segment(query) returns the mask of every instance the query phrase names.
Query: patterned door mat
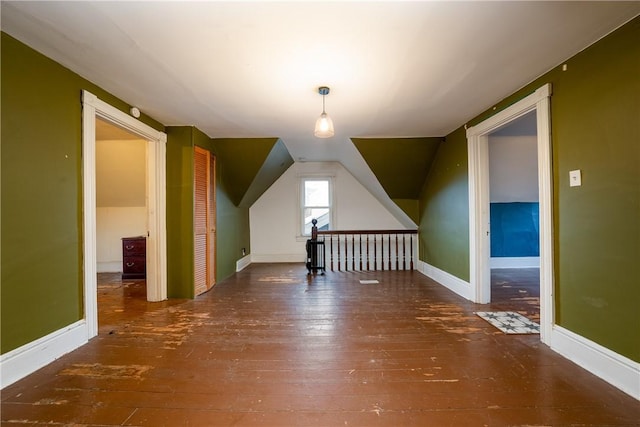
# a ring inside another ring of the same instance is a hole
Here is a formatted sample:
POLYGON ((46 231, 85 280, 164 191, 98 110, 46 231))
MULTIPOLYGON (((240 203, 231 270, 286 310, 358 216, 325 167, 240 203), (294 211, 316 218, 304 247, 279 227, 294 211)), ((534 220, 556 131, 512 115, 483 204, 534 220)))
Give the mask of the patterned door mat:
POLYGON ((508 334, 540 334, 540 326, 536 323, 516 312, 476 312, 477 315, 505 333, 508 334))

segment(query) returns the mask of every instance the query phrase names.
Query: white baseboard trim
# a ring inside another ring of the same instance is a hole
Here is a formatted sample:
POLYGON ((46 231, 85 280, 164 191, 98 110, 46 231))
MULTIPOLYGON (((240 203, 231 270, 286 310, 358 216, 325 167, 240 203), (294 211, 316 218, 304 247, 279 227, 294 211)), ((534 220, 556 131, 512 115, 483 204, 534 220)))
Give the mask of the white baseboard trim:
MULTIPOLYGON (((640 363, 631 360, 560 326, 555 325, 552 329, 551 335, 547 343, 551 349, 595 375, 638 400, 640 400, 640 363)), ((459 295, 472 301, 472 294, 470 284, 452 275, 422 261, 418 261, 418 271, 459 295)))
POLYGON ((490 266, 492 269, 511 268, 540 268, 540 257, 491 257, 490 260, 490 266))
POLYGON ((240 259, 236 262, 236 272, 239 272, 251 264, 251 254, 249 254, 240 259))
POLYGON ((418 260, 417 266, 419 272, 432 279, 459 295, 469 300, 473 300, 473 294, 470 283, 426 263, 422 261, 418 260))
POLYGON ((640 400, 640 363, 631 360, 560 326, 555 325, 552 330, 548 345, 555 351, 580 366, 638 400, 640 400))
POLYGON ((122 262, 115 261, 113 262, 97 262, 97 273, 109 273, 122 272, 122 262))
POLYGON ((251 261, 255 263, 304 263, 306 260, 306 256, 304 252, 303 253, 287 254, 251 254, 251 261))
POLYGON ((0 356, 0 388, 3 388, 23 378, 84 344, 88 341, 88 332, 85 320, 83 319, 11 351, 0 356))

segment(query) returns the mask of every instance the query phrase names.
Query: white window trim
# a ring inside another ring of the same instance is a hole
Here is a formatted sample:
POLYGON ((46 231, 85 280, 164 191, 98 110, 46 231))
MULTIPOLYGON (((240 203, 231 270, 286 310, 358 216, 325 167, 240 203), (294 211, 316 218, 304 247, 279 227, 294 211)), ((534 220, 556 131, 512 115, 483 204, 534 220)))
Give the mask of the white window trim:
POLYGON ((296 241, 306 241, 311 235, 303 235, 303 211, 305 207, 304 204, 304 183, 308 180, 329 180, 329 198, 330 220, 330 225, 332 229, 337 229, 336 209, 335 186, 335 175, 323 173, 321 174, 302 174, 298 175, 297 195, 297 224, 296 241))

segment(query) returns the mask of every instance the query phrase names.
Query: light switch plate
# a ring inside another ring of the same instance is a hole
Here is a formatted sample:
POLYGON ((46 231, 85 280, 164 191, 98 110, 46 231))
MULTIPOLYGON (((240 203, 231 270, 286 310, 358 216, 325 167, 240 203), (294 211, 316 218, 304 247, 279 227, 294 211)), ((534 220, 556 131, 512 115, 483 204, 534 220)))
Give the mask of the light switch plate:
POLYGON ((574 170, 569 172, 570 182, 570 187, 581 186, 581 170, 574 170))

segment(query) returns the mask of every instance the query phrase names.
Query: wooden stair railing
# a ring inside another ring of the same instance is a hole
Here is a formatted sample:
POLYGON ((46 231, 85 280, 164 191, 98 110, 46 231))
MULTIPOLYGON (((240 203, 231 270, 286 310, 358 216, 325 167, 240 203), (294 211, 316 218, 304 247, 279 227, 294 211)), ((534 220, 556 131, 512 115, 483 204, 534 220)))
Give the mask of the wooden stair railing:
POLYGON ((331 271, 341 270, 349 271, 408 270, 414 270, 414 260, 417 256, 417 230, 317 230, 317 239, 324 239, 325 255, 329 257, 329 262, 324 261, 331 271))

